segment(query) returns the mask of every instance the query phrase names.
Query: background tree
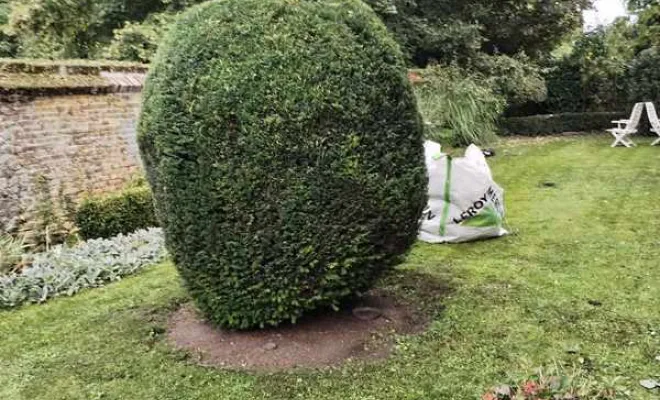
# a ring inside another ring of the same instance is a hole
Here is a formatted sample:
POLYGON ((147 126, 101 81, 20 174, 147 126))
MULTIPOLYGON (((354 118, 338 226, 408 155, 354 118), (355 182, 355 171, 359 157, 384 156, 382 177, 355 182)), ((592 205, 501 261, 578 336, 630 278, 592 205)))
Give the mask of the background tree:
POLYGON ((435 62, 449 63, 454 62, 463 62, 475 56, 480 50, 484 41, 481 31, 481 27, 472 21, 465 21, 455 18, 451 10, 447 9, 448 4, 447 0, 427 3, 410 0, 365 0, 381 18, 400 44, 410 63, 418 67, 424 67, 430 63, 435 62))
POLYGON ((550 52, 569 34, 582 25, 582 12, 592 4, 590 0, 413 0, 366 0, 382 18, 404 48, 415 65, 423 67, 431 60, 445 61, 471 58, 477 50, 482 50, 489 54, 500 54, 513 55, 524 53, 534 58, 550 52))
POLYGON ((546 63, 545 75, 548 87, 548 99, 544 105, 547 112, 616 111, 625 109, 628 104, 626 74, 628 65, 634 56, 634 51, 630 45, 633 37, 632 27, 628 19, 623 18, 610 25, 580 35, 572 45, 570 52, 559 58, 546 63))
POLYGON ((457 66, 473 74, 476 82, 487 82, 494 92, 504 96, 509 104, 514 105, 543 101, 546 94, 545 84, 534 59, 525 54, 540 54, 562 40, 565 35, 581 25, 581 10, 588 5, 589 1, 560 1, 547 5, 543 2, 513 0, 504 2, 478 0, 442 0, 438 1, 424 0, 367 0, 395 36, 409 59, 411 66, 424 67, 430 64, 439 64, 443 66, 457 66), (528 27, 523 33, 516 25, 542 24, 546 27, 528 27))
POLYGON ((522 52, 535 59, 550 52, 559 45, 566 36, 570 34, 577 28, 581 28, 583 21, 581 13, 592 5, 592 0, 470 0, 464 1, 454 0, 454 3, 461 3, 464 8, 462 19, 467 20, 473 20, 482 26, 482 33, 485 39, 484 48, 489 54, 500 53, 512 55, 522 52))
POLYGON ((660 62, 660 0, 630 0, 628 4, 631 11, 637 13, 638 21, 634 28, 634 42, 636 54, 630 65, 627 75, 628 93, 631 102, 646 101, 660 102, 660 70, 658 66, 660 62))
POLYGON ((122 27, 128 22, 143 21, 151 13, 169 10, 180 10, 197 1, 193 0, 144 0, 140 1, 128 0, 12 0, 11 11, 5 30, 16 37, 19 43, 18 56, 56 58, 95 58, 100 56, 101 49, 111 41, 114 30, 122 27))
POLYGON ((628 0, 627 2, 629 10, 632 12, 637 12, 644 9, 655 5, 659 5, 660 3, 658 0, 628 0))
POLYGON ((639 8, 638 18, 638 22, 635 28, 637 36, 635 43, 635 48, 638 53, 655 46, 660 46, 660 3, 656 2, 654 4, 650 4, 643 8, 639 8))
POLYGON ((628 72, 628 88, 631 102, 648 101, 654 102, 656 105, 660 105, 660 67, 660 47, 652 47, 641 52, 633 61, 628 72))
MULTIPOLYGON (((589 0, 366 0, 394 34, 412 66, 422 67, 434 62, 465 65, 482 54, 515 56, 524 53, 535 61, 542 53, 551 51, 569 33, 581 25, 581 12, 590 4, 589 0)), ((1 0, 5 3, 11 1, 11 14, 4 30, 17 39, 19 46, 18 56, 57 58, 99 58, 103 56, 140 61, 149 60, 170 19, 154 16, 158 13, 179 11, 200 0, 1 0)))
POLYGON ((8 0, 0 0, 0 57, 10 57, 14 55, 16 51, 16 47, 15 38, 5 33, 2 28, 7 23, 9 19, 10 9, 10 5, 8 0))
POLYGON ((468 71, 481 77, 494 91, 505 99, 510 108, 521 106, 530 102, 541 102, 545 100, 547 95, 546 84, 538 65, 523 53, 512 57, 504 55, 489 55, 483 53, 471 60, 467 67, 468 71))
POLYGON ((138 62, 149 63, 154 57, 160 41, 178 14, 169 12, 151 14, 144 22, 127 22, 122 28, 114 30, 114 36, 111 43, 105 50, 103 54, 104 58, 119 60, 140 61, 138 62))

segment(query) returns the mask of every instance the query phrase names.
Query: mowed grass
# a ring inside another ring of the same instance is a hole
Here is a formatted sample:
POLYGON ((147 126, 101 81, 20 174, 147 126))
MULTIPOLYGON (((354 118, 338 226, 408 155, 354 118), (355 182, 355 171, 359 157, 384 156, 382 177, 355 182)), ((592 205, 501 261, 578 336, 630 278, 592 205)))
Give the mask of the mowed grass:
POLYGON ((539 366, 550 372, 559 366, 566 373, 577 373, 596 386, 615 386, 635 399, 657 399, 660 393, 640 387, 640 379, 660 378, 660 283, 660 148, 646 147, 610 149, 608 140, 604 136, 502 142, 492 163, 496 180, 507 189, 508 222, 514 235, 503 239, 451 246, 417 245, 402 270, 427 274, 453 288, 439 300, 418 299, 422 301, 441 301, 446 308, 423 335, 399 338, 395 353, 387 360, 370 366, 355 362, 338 369, 270 374, 254 374, 225 371, 194 365, 194 357, 171 350, 163 337, 168 312, 187 299, 172 265, 159 265, 125 281, 39 306, 0 313, 0 399, 454 399, 478 399, 487 388, 533 374, 539 366))

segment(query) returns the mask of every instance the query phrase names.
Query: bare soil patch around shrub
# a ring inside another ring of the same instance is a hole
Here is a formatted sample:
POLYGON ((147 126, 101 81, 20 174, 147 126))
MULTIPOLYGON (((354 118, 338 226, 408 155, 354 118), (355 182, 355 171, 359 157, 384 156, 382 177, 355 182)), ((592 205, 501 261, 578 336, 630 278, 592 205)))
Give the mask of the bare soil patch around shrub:
POLYGON ((198 364, 228 369, 271 372, 300 368, 319 368, 339 365, 349 360, 377 361, 386 358, 393 349, 396 336, 421 333, 432 319, 432 310, 414 303, 417 292, 431 290, 431 295, 440 296, 447 292, 447 287, 440 284, 429 286, 429 281, 423 282, 420 275, 405 274, 406 279, 400 280, 396 285, 374 290, 363 297, 348 304, 339 311, 323 310, 307 316, 294 324, 285 324, 275 328, 247 331, 236 331, 220 329, 208 323, 191 304, 186 304, 170 315, 167 334, 169 343, 177 349, 189 353, 198 364))

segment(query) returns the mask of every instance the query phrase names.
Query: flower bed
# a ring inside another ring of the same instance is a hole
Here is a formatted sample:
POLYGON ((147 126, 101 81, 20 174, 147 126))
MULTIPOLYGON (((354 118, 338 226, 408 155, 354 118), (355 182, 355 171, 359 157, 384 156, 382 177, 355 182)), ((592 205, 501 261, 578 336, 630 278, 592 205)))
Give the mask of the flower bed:
POLYGON ((103 286, 110 282, 119 280, 125 276, 133 274, 147 266, 161 262, 167 257, 162 230, 158 228, 146 229, 127 235, 119 235, 113 238, 90 240, 72 247, 62 245, 34 256, 30 266, 21 271, 0 277, 0 309, 13 308, 25 303, 42 303, 56 296, 71 296, 86 288, 103 286))

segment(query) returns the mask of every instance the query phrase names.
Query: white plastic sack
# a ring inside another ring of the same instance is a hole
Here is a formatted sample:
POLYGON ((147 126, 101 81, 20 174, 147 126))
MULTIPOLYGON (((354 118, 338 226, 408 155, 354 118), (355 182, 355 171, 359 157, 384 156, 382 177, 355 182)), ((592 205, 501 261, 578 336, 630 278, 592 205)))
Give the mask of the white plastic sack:
POLYGON ((425 144, 425 156, 429 179, 429 203, 423 217, 419 239, 431 243, 456 243, 502 236, 508 233, 502 226, 505 215, 503 189, 493 181, 491 171, 481 150, 475 145, 469 146, 463 158, 453 158, 443 153, 439 144, 427 140, 425 144))

